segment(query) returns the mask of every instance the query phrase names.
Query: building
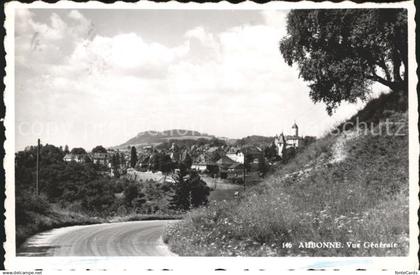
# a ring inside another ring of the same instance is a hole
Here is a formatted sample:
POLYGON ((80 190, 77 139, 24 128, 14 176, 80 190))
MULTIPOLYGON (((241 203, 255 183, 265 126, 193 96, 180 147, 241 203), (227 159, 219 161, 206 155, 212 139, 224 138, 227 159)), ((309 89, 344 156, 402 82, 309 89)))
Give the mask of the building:
POLYGON ((92 162, 95 164, 107 166, 110 164, 110 159, 111 159, 108 153, 92 153, 91 156, 92 162))
POLYGON ((127 170, 127 174, 126 177, 131 180, 133 180, 139 182, 145 182, 150 181, 162 183, 174 183, 176 182, 174 178, 170 175, 165 174, 160 171, 156 172, 148 171, 145 172, 137 171, 131 168, 127 170))
POLYGON ((224 156, 220 158, 216 163, 219 169, 219 174, 220 178, 227 178, 228 171, 231 166, 238 163, 226 156, 224 156))
POLYGON ((87 154, 75 154, 69 153, 65 155, 63 159, 66 162, 73 162, 81 163, 85 162, 86 158, 88 157, 87 154))
POLYGON ((206 171, 207 169, 207 163, 203 162, 201 163, 193 163, 191 167, 191 169, 195 170, 201 173, 206 171))
POLYGON ((203 153, 197 156, 193 161, 191 168, 192 169, 198 171, 198 172, 213 171, 217 168, 217 164, 211 160, 209 156, 203 153))
POLYGON ((238 151, 235 153, 227 153, 226 156, 227 157, 238 163, 242 163, 243 165, 244 161, 244 153, 242 151, 238 151))
POLYGON ((274 144, 276 147, 278 156, 282 157, 283 158, 285 154, 286 151, 290 149, 295 150, 296 150, 308 144, 314 140, 315 140, 315 137, 308 136, 304 137, 303 136, 299 136, 299 128, 298 126, 295 122, 292 126, 293 134, 291 135, 284 135, 282 132, 280 135, 276 135, 274 139, 274 144))

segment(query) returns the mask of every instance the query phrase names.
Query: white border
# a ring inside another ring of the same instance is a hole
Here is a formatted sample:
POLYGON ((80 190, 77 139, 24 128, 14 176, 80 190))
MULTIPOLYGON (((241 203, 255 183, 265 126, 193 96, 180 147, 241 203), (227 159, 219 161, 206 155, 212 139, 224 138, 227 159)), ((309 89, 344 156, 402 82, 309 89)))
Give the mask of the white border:
POLYGON ((6 133, 5 149, 6 153, 4 164, 6 175, 6 199, 5 203, 6 213, 5 227, 7 239, 4 248, 6 252, 5 259, 5 267, 10 270, 31 270, 39 268, 50 270, 65 270, 74 269, 79 271, 89 269, 97 270, 120 271, 124 269, 132 269, 140 271, 169 269, 178 272, 197 270, 201 272, 208 272, 218 268, 223 268, 229 271, 242 271, 246 269, 253 271, 263 270, 267 271, 306 270, 310 268, 332 270, 336 269, 345 270, 365 269, 372 270, 416 270, 418 266, 417 252, 419 248, 417 238, 419 231, 417 224, 418 194, 419 190, 418 181, 418 161, 419 151, 417 121, 418 122, 416 87, 417 83, 415 52, 415 8, 413 2, 379 4, 375 3, 357 4, 347 1, 339 4, 328 2, 319 3, 305 2, 294 3, 284 2, 271 2, 263 5, 250 2, 238 4, 231 4, 226 2, 201 4, 193 3, 183 4, 175 2, 165 3, 156 3, 152 2, 103 4, 99 2, 77 3, 66 1, 50 4, 37 1, 31 4, 23 4, 16 2, 5 3, 5 9, 6 19, 5 23, 6 35, 4 42, 7 62, 6 75, 4 80, 6 87, 4 98, 6 109, 5 125, 6 133), (408 9, 409 59, 409 160, 410 192, 409 196, 410 204, 410 249, 408 257, 280 257, 234 257, 115 257, 15 257, 14 178, 15 127, 14 98, 14 9, 19 8, 72 8, 83 9, 87 8, 104 9, 211 9, 221 10, 226 9, 257 10, 268 9, 334 8, 404 8, 408 9))

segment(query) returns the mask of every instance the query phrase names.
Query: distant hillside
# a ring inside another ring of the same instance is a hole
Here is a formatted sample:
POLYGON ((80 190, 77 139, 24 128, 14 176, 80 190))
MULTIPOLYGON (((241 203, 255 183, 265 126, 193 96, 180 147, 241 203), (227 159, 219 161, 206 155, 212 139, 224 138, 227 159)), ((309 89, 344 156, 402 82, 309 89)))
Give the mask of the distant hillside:
POLYGON ((157 131, 153 131, 151 130, 139 133, 134 137, 130 139, 127 142, 115 147, 120 148, 130 146, 141 145, 154 144, 158 144, 167 141, 171 139, 179 139, 177 140, 186 139, 194 139, 192 140, 201 139, 211 139, 216 137, 205 133, 201 133, 197 131, 180 129, 171 129, 173 130, 157 131))
POLYGON ((263 145, 268 146, 273 142, 274 137, 270 137, 255 135, 251 135, 238 140, 236 140, 235 144, 238 145, 252 145, 259 146, 263 145))

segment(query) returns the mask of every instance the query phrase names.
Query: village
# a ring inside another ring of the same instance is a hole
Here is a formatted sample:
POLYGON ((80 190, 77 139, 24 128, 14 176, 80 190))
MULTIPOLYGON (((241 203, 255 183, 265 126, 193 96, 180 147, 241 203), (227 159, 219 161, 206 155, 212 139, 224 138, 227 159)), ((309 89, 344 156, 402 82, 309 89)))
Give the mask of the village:
POLYGON ((298 124, 294 123, 291 128, 291 135, 280 134, 267 140, 267 139, 251 143, 237 141, 233 144, 228 144, 224 140, 215 138, 206 140, 198 140, 187 142, 175 139, 156 145, 145 144, 116 149, 111 148, 107 149, 102 146, 97 146, 88 153, 82 148, 74 148, 70 151, 66 147, 64 159, 65 162, 93 162, 103 173, 113 177, 125 177, 131 180, 140 181, 170 182, 175 183, 174 176, 182 169, 194 170, 208 179, 218 179, 228 183, 239 184, 244 184, 245 180, 249 184, 260 182, 272 166, 281 163, 285 163, 303 148, 316 139, 311 136, 300 136, 298 124))

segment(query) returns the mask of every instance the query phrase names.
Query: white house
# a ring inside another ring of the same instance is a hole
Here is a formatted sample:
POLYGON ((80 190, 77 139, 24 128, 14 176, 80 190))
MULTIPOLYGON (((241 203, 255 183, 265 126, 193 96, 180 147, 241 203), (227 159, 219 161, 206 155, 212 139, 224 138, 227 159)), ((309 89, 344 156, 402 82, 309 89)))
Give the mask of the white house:
POLYGON ((226 154, 227 157, 238 163, 239 163, 243 164, 244 162, 244 156, 243 152, 240 151, 236 153, 230 153, 226 154))
POLYGON ((66 162, 72 162, 72 161, 80 163, 85 161, 86 156, 87 158, 86 154, 75 154, 69 153, 65 155, 63 159, 66 162))

